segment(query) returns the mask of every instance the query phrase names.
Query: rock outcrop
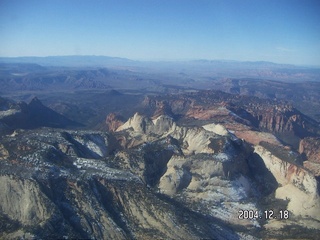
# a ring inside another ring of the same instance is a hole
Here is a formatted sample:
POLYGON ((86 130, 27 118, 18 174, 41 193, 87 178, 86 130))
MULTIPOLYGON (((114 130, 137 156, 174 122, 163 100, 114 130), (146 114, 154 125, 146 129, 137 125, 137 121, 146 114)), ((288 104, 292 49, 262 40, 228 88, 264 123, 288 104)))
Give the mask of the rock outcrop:
MULTIPOLYGON (((200 127, 184 127, 177 125, 169 116, 160 116, 156 119, 152 120, 137 113, 116 131, 120 133, 127 133, 127 138, 138 139, 137 145, 131 145, 129 149, 135 149, 134 146, 140 146, 138 151, 130 159, 130 155, 124 152, 118 152, 116 161, 129 170, 135 172, 149 185, 157 188, 161 193, 176 199, 181 204, 186 205, 190 208, 203 214, 209 213, 219 219, 232 224, 240 224, 237 216, 239 208, 248 208, 258 210, 253 202, 240 204, 239 201, 245 201, 255 195, 249 175, 249 168, 247 162, 252 150, 249 146, 233 135, 222 125, 213 123, 200 127), (144 162, 136 159, 139 154, 143 155, 144 162), (221 207, 221 203, 227 203, 227 208, 221 207)), ((249 221, 243 220, 241 224, 250 227, 260 224, 256 221, 249 221)))
POLYGON ((164 115, 174 118, 175 116, 175 114, 173 113, 171 108, 169 104, 167 104, 169 103, 165 101, 161 101, 156 103, 156 109, 152 117, 152 119, 155 119, 162 115, 164 115))

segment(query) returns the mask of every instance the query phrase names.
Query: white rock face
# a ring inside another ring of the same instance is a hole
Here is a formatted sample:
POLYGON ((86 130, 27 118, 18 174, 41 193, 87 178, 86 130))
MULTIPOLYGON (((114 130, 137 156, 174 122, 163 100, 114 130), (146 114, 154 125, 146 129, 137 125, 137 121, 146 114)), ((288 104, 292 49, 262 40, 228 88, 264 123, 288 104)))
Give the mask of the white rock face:
POLYGON ((132 138, 139 137, 140 141, 136 141, 136 145, 140 144, 144 142, 153 141, 159 139, 164 138, 170 135, 175 138, 182 141, 184 146, 182 150, 184 154, 201 153, 213 153, 214 151, 207 146, 210 144, 210 138, 214 138, 218 135, 212 131, 208 131, 203 128, 189 128, 177 126, 171 117, 166 116, 162 115, 157 118, 153 120, 147 118, 140 115, 137 113, 125 123, 116 130, 117 132, 127 130, 132 138))
POLYGON ((140 113, 135 113, 134 116, 116 130, 117 132, 119 131, 126 130, 132 128, 135 133, 143 134, 147 134, 152 133, 161 135, 174 131, 176 127, 176 125, 172 118, 162 115, 157 118, 153 120, 150 119, 139 114, 140 113))
POLYGON ((127 122, 126 122, 115 131, 119 131, 126 130, 132 128, 134 132, 141 134, 148 132, 148 131, 146 128, 147 124, 148 125, 150 126, 152 122, 150 119, 146 118, 138 113, 135 113, 133 117, 129 118, 127 122))
POLYGON ((0 206, 1 212, 7 214, 10 218, 18 221, 26 225, 31 225, 38 224, 40 225, 50 218, 53 212, 54 206, 47 198, 40 190, 35 182, 31 180, 25 180, 15 179, 8 176, 0 176, 0 206))
MULTIPOLYGON (((173 156, 167 164, 167 170, 161 178, 158 186, 161 193, 163 193, 173 197, 178 193, 183 196, 183 201, 195 203, 199 204, 203 204, 209 213, 214 216, 230 223, 239 224, 238 213, 239 209, 249 209, 257 211, 255 204, 251 202, 241 203, 242 200, 246 200, 252 191, 252 187, 248 178, 240 174, 238 177, 233 180, 228 180, 225 175, 225 170, 224 161, 222 161, 214 155, 214 156, 201 158, 202 157, 195 157, 173 156)), ((249 220, 241 219, 241 225, 248 226, 258 226, 258 222, 254 220, 249 220)))
POLYGON ((189 128, 177 127, 176 130, 170 135, 175 138, 183 141, 184 145, 187 146, 183 151, 186 155, 193 153, 214 153, 213 149, 209 148, 208 146, 210 143, 210 138, 214 138, 216 134, 209 132, 208 132, 200 128, 189 128))
POLYGON ((159 187, 162 191, 164 193, 171 196, 175 194, 179 189, 183 187, 183 184, 187 182, 191 177, 190 173, 189 173, 184 169, 179 169, 174 166, 170 165, 172 166, 169 166, 165 174, 161 177, 159 185, 159 187))
POLYGON ((214 132, 216 134, 224 136, 227 136, 229 132, 228 131, 223 125, 219 124, 216 124, 212 123, 210 124, 204 125, 203 128, 208 131, 214 132))
POLYGON ((309 216, 315 219, 320 220, 320 199, 317 190, 317 182, 313 175, 308 171, 292 163, 287 162, 280 159, 276 157, 270 152, 261 146, 255 146, 255 152, 260 155, 264 162, 266 166, 273 175, 278 183, 279 183, 279 187, 276 191, 276 198, 283 199, 289 199, 288 210, 296 215, 300 215, 304 217, 308 217, 309 216))
POLYGON ((95 134, 87 134, 89 135, 77 136, 76 135, 75 140, 85 146, 94 153, 101 157, 102 157, 106 156, 107 152, 107 144, 108 144, 102 136, 95 134))

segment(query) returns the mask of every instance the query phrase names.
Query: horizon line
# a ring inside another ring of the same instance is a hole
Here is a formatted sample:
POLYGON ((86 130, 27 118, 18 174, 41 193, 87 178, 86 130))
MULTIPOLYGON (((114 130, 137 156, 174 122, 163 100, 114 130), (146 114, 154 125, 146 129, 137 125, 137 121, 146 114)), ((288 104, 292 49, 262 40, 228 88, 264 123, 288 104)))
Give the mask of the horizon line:
POLYGON ((188 62, 199 61, 216 62, 233 63, 231 62, 238 63, 266 63, 280 65, 284 65, 300 67, 311 67, 320 68, 320 65, 316 65, 308 64, 307 65, 301 64, 283 63, 264 60, 246 60, 224 59, 217 59, 199 58, 195 58, 173 59, 138 59, 123 57, 112 56, 106 55, 84 54, 75 55, 77 54, 73 55, 55 55, 37 56, 33 55, 21 56, 0 56, 0 59, 9 59, 30 58, 37 58, 41 59, 48 58, 57 58, 62 57, 60 58, 66 57, 64 58, 71 57, 104 57, 114 59, 125 60, 135 62, 156 62, 188 62))

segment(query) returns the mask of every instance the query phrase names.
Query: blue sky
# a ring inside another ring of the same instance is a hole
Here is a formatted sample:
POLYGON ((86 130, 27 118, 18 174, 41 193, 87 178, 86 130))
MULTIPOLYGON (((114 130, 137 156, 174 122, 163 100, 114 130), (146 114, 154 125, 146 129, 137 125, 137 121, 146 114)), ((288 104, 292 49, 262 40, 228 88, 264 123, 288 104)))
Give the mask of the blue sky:
POLYGON ((207 0, 114 0, 92 1, 54 0, 0 0, 0 56, 41 56, 64 55, 103 55, 128 58, 139 60, 174 60, 209 59, 251 61, 270 61, 280 63, 287 63, 309 65, 320 65, 320 0, 207 0))

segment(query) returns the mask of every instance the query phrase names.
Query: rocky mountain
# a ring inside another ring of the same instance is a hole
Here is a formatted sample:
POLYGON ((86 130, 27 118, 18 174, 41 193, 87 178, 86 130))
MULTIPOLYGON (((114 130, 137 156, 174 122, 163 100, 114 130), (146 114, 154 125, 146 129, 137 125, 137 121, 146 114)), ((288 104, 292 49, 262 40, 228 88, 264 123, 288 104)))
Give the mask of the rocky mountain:
MULTIPOLYGON (((319 123, 301 112, 286 101, 235 94, 212 90, 201 91, 191 90, 180 93, 162 94, 123 93, 114 90, 105 92, 97 91, 81 91, 76 95, 59 93, 59 101, 47 101, 54 96, 49 94, 46 100, 51 108, 45 107, 37 97, 27 103, 0 98, 0 238, 9 239, 25 238, 56 239, 66 238, 81 239, 274 239, 296 238, 316 239, 320 232, 320 195, 318 153, 319 123), (93 124, 100 119, 97 131, 87 129, 66 117, 93 124)), ((80 75, 88 77, 102 70, 90 72, 86 70, 80 75)))
POLYGON ((269 132, 274 134, 280 139, 284 142, 291 145, 298 149, 299 141, 305 137, 312 136, 316 136, 320 134, 319 123, 303 114, 289 104, 277 103, 269 104, 271 103, 259 103, 251 102, 253 103, 244 106, 238 107, 234 107, 232 106, 228 108, 243 118, 248 120, 255 126, 260 130, 269 132))
POLYGON ((320 130, 319 120, 320 96, 320 69, 262 62, 212 61, 144 62, 100 56, 66 56, 41 58, 0 58, 0 146, 0 239, 318 239, 320 232, 320 181, 319 144, 320 130))
MULTIPOLYGON (((110 125, 116 130, 111 133, 99 131, 79 130, 61 130, 49 128, 40 128, 32 130, 16 130, 13 134, 0 136, 0 183, 2 191, 0 193, 0 237, 7 239, 24 238, 148 239, 153 238, 186 239, 202 238, 207 239, 245 239, 268 238, 315 238, 319 233, 320 226, 319 183, 313 174, 299 165, 290 149, 283 148, 284 153, 289 154, 293 159, 283 159, 285 155, 273 149, 273 141, 253 145, 239 138, 224 124, 209 119, 210 123, 200 124, 192 126, 166 115, 150 117, 137 113, 121 125, 116 116, 109 116, 110 121, 115 118, 117 125, 110 125)), ((170 104, 173 113, 177 105, 170 104)), ((221 119, 221 115, 213 115, 217 119, 221 119)), ((216 109, 225 113, 227 109, 216 109)))

